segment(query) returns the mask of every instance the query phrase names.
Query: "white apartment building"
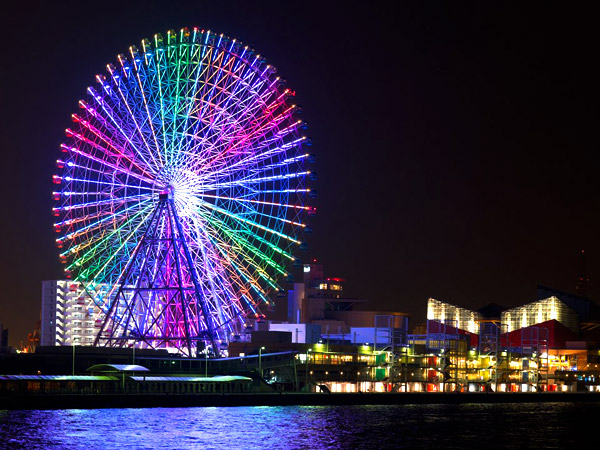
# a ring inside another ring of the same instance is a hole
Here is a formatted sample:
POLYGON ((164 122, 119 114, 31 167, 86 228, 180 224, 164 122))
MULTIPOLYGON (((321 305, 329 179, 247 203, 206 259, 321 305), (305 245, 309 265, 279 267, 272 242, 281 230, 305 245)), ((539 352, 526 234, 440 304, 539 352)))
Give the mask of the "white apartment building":
POLYGON ((84 292, 82 284, 69 280, 51 280, 42 282, 42 301, 40 346, 57 346, 66 345, 89 346, 93 344, 96 335, 102 324, 103 316, 100 309, 95 305, 90 297, 84 292))

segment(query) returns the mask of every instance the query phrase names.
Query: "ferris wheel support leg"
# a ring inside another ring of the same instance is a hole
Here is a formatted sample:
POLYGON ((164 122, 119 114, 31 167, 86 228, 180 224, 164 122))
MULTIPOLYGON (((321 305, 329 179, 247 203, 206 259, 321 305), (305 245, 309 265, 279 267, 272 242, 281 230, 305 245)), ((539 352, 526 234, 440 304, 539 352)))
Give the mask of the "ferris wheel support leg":
POLYGON ((189 270, 194 286, 194 291, 203 316, 204 316, 206 322, 208 337, 213 348, 213 351, 216 356, 220 356, 220 351, 215 338, 215 330, 211 321, 211 317, 205 303, 205 298, 200 292, 200 285, 197 276, 196 270, 192 260, 190 252, 184 239, 183 240, 184 233, 175 208, 173 200, 169 199, 174 220, 179 234, 181 238, 181 244, 183 248, 189 270))
MULTIPOLYGON (((191 336, 188 316, 188 305, 184 304, 187 298, 184 291, 183 284, 183 277, 179 255, 179 251, 177 241, 174 233, 171 233, 171 244, 176 255, 175 260, 179 286, 178 286, 182 304, 182 311, 184 319, 185 335, 185 340, 188 351, 188 356, 191 358, 192 354, 191 336)), ((172 200, 167 200, 167 209, 170 210, 168 215, 171 229, 173 228, 173 221, 176 221, 176 214, 174 205, 172 200)), ((185 242, 183 240, 183 235, 180 233, 181 246, 185 246, 185 242)), ((179 233, 180 227, 176 227, 179 233)))
MULTIPOLYGON (((99 345, 101 338, 101 336, 105 329, 107 324, 112 320, 115 308, 122 293, 125 282, 129 275, 141 249, 146 236, 146 234, 144 234, 138 243, 125 269, 121 274, 119 280, 117 294, 113 297, 108 311, 100 329, 96 336, 93 346, 95 347, 99 345)), ((114 339, 116 327, 112 326, 111 333, 108 339, 108 346, 112 346, 114 339)), ((160 208, 161 207, 155 209, 149 223, 152 224, 160 208)))

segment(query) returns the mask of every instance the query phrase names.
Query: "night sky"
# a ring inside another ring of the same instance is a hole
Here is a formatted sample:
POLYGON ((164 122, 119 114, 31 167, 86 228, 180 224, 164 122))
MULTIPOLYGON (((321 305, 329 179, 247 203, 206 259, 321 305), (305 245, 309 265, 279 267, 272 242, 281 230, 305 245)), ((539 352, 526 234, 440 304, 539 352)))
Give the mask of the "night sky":
POLYGON ((0 77, 0 135, 2 200, 0 322, 9 329, 11 345, 17 345, 37 323, 41 301, 41 280, 61 278, 62 272, 54 245, 51 178, 70 116, 95 76, 129 47, 158 32, 195 26, 228 34, 257 49, 297 93, 318 160, 318 214, 311 223, 314 230, 305 258, 314 257, 324 264, 328 274, 348 279, 346 295, 370 299, 373 308, 410 312, 414 323, 423 319, 428 296, 474 309, 490 302, 513 306, 535 300, 537 283, 573 292, 582 248, 586 250, 590 297, 600 299, 600 231, 598 143, 598 37, 595 13, 569 3, 464 4, 428 2, 402 3, 393 10, 379 2, 283 2, 153 1, 49 2, 13 2, 0 19, 3 36, 0 77))

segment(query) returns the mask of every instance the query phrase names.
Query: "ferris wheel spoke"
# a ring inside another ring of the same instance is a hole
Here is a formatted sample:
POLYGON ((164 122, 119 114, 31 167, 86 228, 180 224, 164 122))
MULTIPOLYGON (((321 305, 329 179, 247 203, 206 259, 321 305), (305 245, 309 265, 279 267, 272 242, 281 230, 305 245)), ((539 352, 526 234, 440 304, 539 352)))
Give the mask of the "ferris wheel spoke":
POLYGON ((71 226, 76 224, 83 223, 87 223, 91 220, 97 219, 100 217, 102 217, 113 214, 111 211, 107 211, 97 210, 98 211, 74 218, 71 218, 61 221, 54 223, 55 227, 71 226))
MULTIPOLYGON (((250 208, 248 211, 249 214, 268 218, 269 219, 281 222, 302 228, 306 228, 306 224, 285 218, 285 217, 276 216, 250 208)), ((269 205, 284 207, 282 206, 297 207, 296 205, 284 205, 276 203, 268 202, 260 202, 249 200, 247 201, 250 202, 264 204, 271 204, 269 205)), ((229 198, 231 200, 240 201, 243 205, 244 199, 236 198, 229 198)), ((297 208, 304 209, 309 207, 299 207, 297 208)), ((209 197, 217 197, 215 196, 206 196, 209 197)), ((248 205, 246 204, 243 206, 248 207, 248 205)), ((224 198, 223 196, 219 198, 224 198)))
POLYGON ((202 262, 201 266, 193 268, 191 269, 199 271, 199 286, 202 295, 198 302, 204 302, 204 310, 207 314, 202 314, 203 318, 207 325, 206 328, 215 330, 218 329, 223 322, 221 315, 222 311, 219 310, 217 314, 214 313, 215 304, 214 303, 219 301, 219 297, 216 297, 216 292, 214 280, 214 274, 208 266, 209 262, 209 258, 203 246, 199 246, 200 255, 198 256, 197 260, 202 262))
POLYGON ((202 187, 205 189, 210 190, 217 189, 226 188, 234 186, 245 186, 251 184, 261 183, 266 182, 275 182, 283 180, 288 180, 292 178, 296 178, 303 177, 310 174, 310 171, 302 171, 304 172, 299 172, 280 175, 276 175, 267 177, 251 178, 242 178, 238 180, 229 182, 218 183, 213 185, 209 184, 202 187))
MULTIPOLYGON (((135 152, 125 152, 126 146, 119 147, 115 141, 115 137, 111 138, 107 134, 96 127, 88 120, 82 118, 76 114, 73 114, 72 117, 74 121, 84 127, 84 129, 92 133, 95 137, 108 146, 108 148, 104 147, 96 142, 89 139, 83 135, 67 129, 67 135, 70 135, 83 143, 88 144, 106 158, 112 158, 118 161, 121 157, 126 160, 131 168, 135 167, 144 175, 148 178, 152 177, 135 159, 135 152)), ((84 109, 93 119, 98 121, 109 132, 112 128, 105 119, 98 114, 97 111, 90 107, 87 102, 79 101, 80 107, 84 109)), ((64 143, 61 147, 66 145, 64 143)))
POLYGON ((298 227, 302 228, 306 228, 306 224, 288 219, 283 218, 278 216, 274 216, 266 213, 260 212, 256 212, 253 214, 273 220, 281 222, 298 227))
POLYGON ((150 128, 155 147, 155 152, 160 160, 162 161, 162 156, 159 150, 161 146, 158 141, 157 134, 154 125, 154 121, 151 113, 150 112, 149 102, 146 93, 147 87, 144 85, 148 77, 144 75, 144 82, 142 81, 141 74, 145 74, 144 64, 142 64, 142 60, 138 53, 136 48, 130 45, 130 53, 136 70, 134 71, 140 94, 142 98, 148 124, 150 128))
POLYGON ((208 67, 210 71, 205 80, 204 87, 211 86, 208 90, 203 90, 199 99, 202 103, 203 109, 200 110, 199 116, 202 116, 206 112, 206 108, 211 104, 211 99, 217 84, 218 79, 222 74, 221 69, 223 65, 223 60, 228 58, 225 52, 219 51, 218 52, 223 36, 222 34, 219 38, 219 42, 215 45, 214 49, 209 56, 208 67))
MULTIPOLYGON (((108 97, 117 99, 117 105, 125 109, 126 113, 129 117, 130 122, 135 130, 137 135, 141 141, 142 146, 134 145, 135 149, 143 146, 152 160, 154 167, 161 167, 162 163, 160 159, 160 152, 154 151, 148 142, 144 132, 138 122, 138 116, 133 110, 128 99, 132 96, 128 92, 124 92, 125 85, 126 81, 115 73, 116 69, 113 65, 108 65, 109 71, 113 76, 111 78, 113 86, 116 87, 119 97, 114 96, 108 97)), ((119 61, 123 69, 123 73, 127 75, 130 70, 128 70, 129 64, 123 55, 119 55, 119 61)), ((104 79, 99 77, 98 81, 107 91, 107 84, 104 79)), ((155 138, 154 131, 150 120, 151 133, 155 138)), ((144 104, 146 100, 142 89, 142 96, 144 104)), ((158 148, 158 142, 156 142, 156 148, 158 148)))
POLYGON ((302 188, 300 189, 285 189, 261 190, 257 190, 252 192, 255 194, 279 194, 286 193, 284 194, 295 193, 306 193, 310 192, 310 188, 302 188))
POLYGON ((128 218, 126 213, 136 208, 140 208, 141 205, 149 200, 145 200, 129 207, 115 212, 109 215, 102 219, 92 223, 84 227, 74 231, 64 236, 62 240, 72 239, 84 233, 95 229, 105 225, 105 223, 112 219, 112 223, 115 224, 128 218))
MULTIPOLYGON (((124 224, 105 235, 101 234, 94 238, 78 244, 70 249, 68 253, 76 254, 85 249, 90 247, 86 253, 74 260, 67 268, 72 269, 78 266, 85 264, 93 258, 104 249, 106 251, 110 251, 111 255, 107 260, 105 265, 100 268, 100 272, 113 260, 118 256, 124 256, 119 254, 133 237, 137 235, 139 229, 144 223, 147 218, 149 206, 146 209, 139 212, 130 218, 128 222, 132 224, 139 218, 142 220, 136 225, 131 227, 130 230, 125 230, 124 224), (124 231, 128 233, 123 240, 120 239, 124 231)), ((86 279, 91 274, 84 272, 85 276, 81 278, 86 279)), ((65 257, 68 252, 64 252, 65 257)))
MULTIPOLYGON (((97 268, 91 267, 82 273, 81 278, 84 280, 88 281, 88 285, 96 287, 99 286, 108 286, 109 290, 106 294, 102 295, 102 291, 94 297, 97 304, 106 305, 104 298, 109 299, 113 297, 114 291, 118 286, 117 282, 116 284, 106 283, 106 279, 102 278, 102 274, 106 273, 107 269, 113 269, 115 266, 114 262, 119 254, 134 237, 143 223, 143 220, 135 229, 131 231, 129 235, 124 239, 116 250, 101 267, 97 268)), ((122 275, 122 271, 125 267, 122 269, 117 269, 119 274, 120 279, 122 275)))
MULTIPOLYGON (((110 167, 106 167, 100 166, 100 168, 95 168, 91 165, 85 165, 79 164, 72 162, 67 163, 68 167, 76 173, 85 172, 91 175, 94 174, 96 178, 101 179, 107 180, 116 179, 116 176, 123 175, 127 178, 129 174, 117 170, 109 171, 110 167)), ((78 180, 75 178, 69 177, 73 180, 78 180)))
POLYGON ((175 141, 176 131, 178 128, 178 122, 177 124, 180 108, 180 100, 181 78, 180 74, 181 68, 181 59, 179 56, 179 52, 183 50, 183 47, 175 47, 174 44, 176 37, 174 32, 169 31, 167 34, 168 43, 167 48, 167 53, 171 61, 168 67, 171 68, 172 72, 166 72, 171 74, 170 80, 174 87, 174 102, 172 103, 171 132, 169 148, 170 150, 171 162, 176 155, 175 150, 176 145, 175 141))
MULTIPOLYGON (((66 251, 59 255, 65 257, 69 254, 75 254, 88 247, 98 241, 103 241, 108 238, 112 237, 115 233, 119 234, 122 230, 123 226, 122 226, 115 229, 109 233, 101 233, 90 239, 86 241, 83 241, 66 251)), ((148 209, 148 205, 147 207, 136 214, 131 216, 128 222, 131 224, 142 214, 148 209)), ((59 238, 55 241, 60 242, 64 242, 67 238, 59 238)), ((95 250, 97 247, 92 248, 95 250)))
MULTIPOLYGON (((154 40, 155 44, 153 53, 152 50, 150 41, 146 39, 142 40, 142 43, 145 55, 147 67, 155 74, 155 88, 151 90, 154 94, 153 105, 158 108, 160 116, 160 124, 162 140, 164 143, 167 135, 165 125, 165 111, 167 107, 164 101, 164 89, 162 75, 163 70, 161 68, 166 66, 165 55, 162 48, 159 49, 158 43, 159 35, 155 35, 154 40)), ((164 159, 168 160, 167 154, 163 152, 167 149, 163 147, 162 151, 164 159)))
MULTIPOLYGON (((191 76, 195 73, 193 77, 194 82, 185 94, 186 97, 187 109, 184 115, 184 125, 182 126, 182 130, 186 130, 190 127, 189 123, 195 104, 191 99, 197 91, 202 76, 206 68, 203 63, 205 48, 204 46, 192 46, 192 53, 190 54, 186 64, 189 69, 190 61, 195 59, 199 62, 193 67, 191 76)), ((181 153, 186 146, 184 141, 186 137, 184 133, 182 133, 178 143, 177 156, 181 153)), ((195 41, 198 29, 194 29, 193 34, 192 41, 195 41)))
MULTIPOLYGON (((117 172, 130 177, 152 184, 152 180, 129 170, 124 167, 113 164, 109 162, 93 156, 75 147, 70 147, 63 144, 64 149, 103 166, 107 169, 112 169, 112 173, 117 172)), ((86 166, 82 166, 73 162, 69 162, 65 164, 70 167, 79 167, 83 169, 87 169, 86 166)), ((104 175, 108 172, 94 169, 88 169, 104 175)))
POLYGON ((249 199, 237 197, 231 197, 215 195, 206 194, 206 193, 199 194, 200 198, 209 198, 221 200, 225 200, 238 202, 245 203, 252 203, 262 205, 266 205, 273 206, 279 208, 290 208, 300 210, 310 211, 312 210, 311 206, 288 204, 284 203, 270 202, 252 199, 249 199))
POLYGON ((235 220, 241 223, 247 224, 252 226, 258 229, 265 231, 294 243, 301 244, 301 242, 297 240, 290 236, 267 227, 260 224, 255 221, 248 219, 232 213, 222 208, 220 208, 207 202, 203 202, 203 206, 212 210, 218 212, 235 220))
MULTIPOLYGON (((232 90, 225 95, 225 101, 222 107, 218 107, 220 105, 215 105, 217 108, 217 113, 206 127, 201 130, 203 135, 211 135, 215 125, 223 122, 225 113, 238 104, 240 99, 238 98, 239 92, 250 85, 244 82, 243 76, 236 73, 238 71, 243 71, 243 66, 239 64, 241 57, 239 57, 236 66, 232 71, 228 71, 224 68, 220 69, 232 80, 229 85, 225 85, 221 90, 221 96, 228 88, 232 90)), ((234 118, 235 120, 229 120, 230 123, 239 121, 241 114, 237 114, 234 118)), ((198 134, 199 130, 195 128, 190 135, 194 136, 198 134)), ((196 101, 190 102, 190 106, 194 105, 196 101)), ((196 124, 201 124, 201 121, 197 121, 196 124)), ((233 47, 235 41, 230 45, 233 47)), ((252 74, 252 70, 247 70, 252 74)))
MULTIPOLYGON (((213 164, 220 159, 230 154, 235 154, 235 152, 241 150, 240 147, 249 147, 250 145, 275 127, 286 116, 282 115, 276 117, 272 117, 268 109, 262 116, 261 118, 255 121, 255 125, 248 130, 248 132, 243 135, 239 136, 234 144, 219 152, 208 161, 200 170, 206 170, 213 164)), ((290 107, 289 111, 294 109, 290 107)))
MULTIPOLYGON (((225 242, 223 234, 216 230, 219 226, 214 229, 208 228, 209 229, 204 228, 198 229, 197 234, 198 235, 202 234, 209 243, 210 244, 204 243, 205 247, 216 249, 219 254, 226 257, 229 263, 234 265, 239 271, 245 275, 247 282, 250 278, 256 285, 256 281, 244 270, 240 269, 238 265, 231 260, 235 258, 236 253, 232 250, 231 245, 225 242)), ((215 260, 219 258, 215 256, 215 260)))
MULTIPOLYGON (((254 169, 248 170, 248 176, 235 182, 237 183, 241 183, 247 180, 253 180, 249 177, 271 172, 283 170, 285 168, 297 166, 299 162, 307 159, 311 155, 307 154, 302 154, 302 155, 291 157, 281 162, 270 164, 254 169)), ((297 172, 294 174, 285 173, 281 175, 276 175, 269 177, 259 178, 258 181, 269 180, 280 180, 292 178, 297 178, 305 175, 309 175, 313 172, 304 170, 303 172, 297 172)), ((296 169, 304 169, 301 165, 296 169)), ((218 185, 222 187, 222 184, 218 185)))
POLYGON ((249 94, 248 98, 244 98, 242 94, 248 94, 256 85, 251 85, 252 79, 252 74, 246 75, 240 75, 223 67, 220 71, 228 75, 220 80, 220 84, 216 82, 211 86, 211 91, 214 95, 208 103, 215 111, 210 120, 205 123, 203 128, 196 129, 195 132, 209 137, 216 136, 221 137, 227 134, 228 130, 236 127, 241 129, 245 121, 252 116, 247 114, 260 108, 252 104, 251 100, 256 101, 256 92, 249 94), (222 103, 219 99, 223 99, 222 103))
POLYGON ((232 255, 239 261, 243 260, 248 266, 252 267, 257 275, 268 284, 270 288, 278 289, 279 287, 275 279, 268 274, 259 262, 265 263, 273 268, 280 276, 290 276, 283 267, 278 264, 271 258, 252 245, 240 239, 234 239, 237 245, 236 252, 232 255))
POLYGON ((156 172, 156 161, 153 155, 149 155, 154 164, 150 164, 144 155, 143 146, 139 145, 132 140, 132 134, 123 128, 122 121, 117 120, 117 115, 100 94, 97 93, 91 86, 88 90, 95 101, 102 109, 105 113, 110 122, 118 131, 119 135, 127 141, 133 150, 144 163, 147 169, 152 172, 156 172))
POLYGON ((68 206, 59 207, 55 207, 51 210, 58 212, 59 211, 71 211, 84 208, 95 207, 107 205, 111 205, 115 203, 127 202, 143 200, 148 198, 149 194, 139 194, 117 198, 113 198, 102 200, 93 201, 84 203, 69 204, 68 206))
MULTIPOLYGON (((136 307, 148 311, 150 306, 146 301, 142 293, 134 291, 142 286, 142 277, 145 272, 145 268, 149 261, 151 251, 151 247, 146 247, 145 252, 140 256, 141 262, 140 267, 135 273, 137 276, 132 279, 125 279, 124 272, 121 273, 120 280, 120 287, 117 296, 117 300, 122 302, 125 313, 121 315, 121 323, 124 316, 126 317, 126 322, 122 326, 125 332, 133 329, 137 333, 144 333, 140 327, 144 322, 144 320, 140 321, 133 308, 136 307), (133 298, 128 299, 126 294, 130 291, 133 291, 133 298), (133 317, 133 325, 130 324, 133 317)), ((129 260, 127 267, 130 267, 132 260, 129 260)), ((170 294, 167 291, 166 295, 170 294)))
POLYGON ((274 114, 285 102, 285 95, 282 94, 271 101, 272 91, 265 91, 259 98, 258 104, 248 105, 242 110, 238 119, 242 119, 242 125, 247 128, 250 137, 262 136, 268 131, 273 129, 277 125, 285 118, 289 111, 292 111, 294 107, 290 107, 282 113, 276 116, 274 114))
POLYGON ((307 153, 291 157, 279 162, 271 164, 266 165, 258 169, 257 173, 264 173, 270 171, 276 170, 282 167, 291 166, 298 163, 308 159, 310 156, 310 154, 307 153))
POLYGON ((76 197, 98 197, 111 198, 111 193, 104 191, 63 191, 61 192, 53 192, 53 195, 60 198, 65 197, 65 198, 76 197))
MULTIPOLYGON (((264 290, 257 281, 246 268, 247 259, 245 259, 227 245, 223 243, 219 244, 218 239, 207 234, 206 237, 211 242, 214 247, 227 262, 226 267, 235 274, 234 279, 241 277, 243 280, 243 284, 239 286, 242 288, 246 285, 250 285, 255 292, 261 299, 264 303, 269 304, 270 302, 264 290)), ((257 313, 255 302, 250 299, 246 298, 248 305, 252 307, 254 313, 257 313)))
POLYGON ((224 132, 225 134, 235 125, 241 128, 251 123, 253 124, 248 128, 251 134, 248 138, 255 139, 257 135, 260 137, 265 135, 281 122, 281 116, 273 116, 273 112, 277 110, 280 106, 284 104, 285 99, 285 95, 283 94, 276 98, 269 104, 267 103, 272 92, 268 91, 259 98, 258 104, 248 104, 237 116, 237 121, 232 123, 227 124, 224 132), (265 108, 257 108, 262 103, 265 108), (260 114, 259 118, 256 114, 260 114))
MULTIPOLYGON (((187 138, 191 135, 185 131, 193 129, 197 131, 197 124, 202 123, 199 119, 204 116, 202 108, 206 105, 213 107, 217 106, 211 100, 209 95, 214 91, 218 84, 217 80, 213 80, 216 71, 217 76, 228 73, 223 63, 220 67, 215 69, 214 52, 204 53, 203 49, 202 57, 194 69, 195 74, 194 83, 191 87, 185 94, 188 106, 184 116, 184 125, 181 129, 181 135, 187 138), (199 117, 190 126, 189 120, 192 116, 199 117), (199 88, 199 80, 204 75, 203 81, 199 88), (207 93, 206 87, 211 86, 207 93), (199 109, 196 109, 196 105, 200 105, 199 109)), ((224 55, 221 53, 217 55, 218 59, 229 60, 229 55, 224 55)), ((180 140, 177 155, 183 148, 183 140, 180 140)), ((214 116, 210 119, 213 124, 216 120, 214 116)), ((194 132, 190 134, 195 135, 198 133, 194 132)))
POLYGON ((271 258, 252 245, 248 242, 241 239, 229 230, 221 228, 221 232, 227 236, 235 245, 235 248, 232 254, 235 255, 235 258, 243 261, 254 268, 258 272, 260 277, 272 287, 277 287, 275 280, 264 271, 256 262, 256 260, 262 261, 271 266, 281 275, 285 276, 289 275, 282 266, 278 264, 271 258))
MULTIPOLYGON (((208 218, 206 223, 215 229, 215 236, 213 242, 219 249, 230 248, 224 239, 225 238, 237 246, 237 250, 233 251, 233 255, 237 255, 242 261, 246 261, 257 269, 259 267, 253 262, 257 259, 266 263, 277 271, 281 276, 289 276, 285 268, 275 262, 272 257, 267 255, 247 240, 241 239, 239 235, 239 230, 234 230, 225 223, 219 220, 208 218)), ((273 243, 268 241, 249 230, 248 234, 255 240, 265 245, 273 251, 294 260, 293 256, 283 250, 273 243)), ((262 271, 260 276, 272 287, 276 286, 275 280, 262 271)))
POLYGON ((296 147, 300 146, 307 141, 307 137, 301 137, 292 141, 273 148, 267 148, 266 150, 262 151, 264 147, 254 148, 252 154, 237 161, 231 163, 218 170, 214 170, 211 174, 213 176, 221 176, 229 174, 233 171, 237 171, 244 167, 247 167, 251 164, 257 164, 262 162, 279 154, 285 153, 296 147), (253 153, 259 151, 260 149, 260 153, 253 153))
MULTIPOLYGON (((256 114, 260 113, 264 110, 260 107, 266 103, 266 98, 262 97, 256 91, 252 91, 252 87, 256 87, 256 85, 246 89, 252 92, 250 98, 253 98, 254 102, 237 98, 237 102, 232 102, 221 107, 215 104, 211 105, 218 110, 218 117, 205 123, 199 120, 196 124, 204 126, 195 128, 192 134, 210 137, 216 136, 214 145, 216 146, 222 138, 228 135, 236 136, 234 129, 243 130, 245 125, 256 119, 256 114), (219 124, 219 132, 213 132, 213 128, 219 124), (239 110, 240 105, 244 108, 239 110)), ((207 146, 206 154, 210 154, 212 148, 207 146)), ((258 85, 264 84, 259 79, 258 85)), ((267 93, 262 95, 270 95, 269 91, 267 93)))
MULTIPOLYGON (((241 111, 236 111, 235 122, 244 124, 248 123, 255 118, 255 114, 261 111, 268 110, 273 107, 267 104, 267 99, 272 95, 272 91, 268 89, 265 79, 264 73, 268 67, 261 74, 257 75, 258 72, 255 66, 256 62, 260 59, 258 55, 249 67, 244 78, 243 87, 247 88, 248 97, 254 101, 246 101, 238 99, 237 105, 247 103, 241 111), (252 85, 254 77, 256 80, 252 85)), ((195 130, 204 134, 208 131, 205 129, 200 130, 195 130)), ((229 110, 225 106, 222 111, 229 110)))
POLYGON ((245 293, 247 284, 252 283, 256 284, 256 281, 248 274, 243 271, 243 269, 235 265, 227 253, 223 251, 219 248, 221 262, 224 266, 226 272, 221 279, 224 284, 228 284, 227 295, 223 298, 227 299, 227 298, 231 299, 228 305, 228 310, 233 310, 234 312, 229 314, 230 316, 236 316, 243 311, 243 306, 240 304, 242 299, 247 303, 253 305, 254 303, 249 296, 245 293), (235 301, 239 296, 239 300, 235 301))

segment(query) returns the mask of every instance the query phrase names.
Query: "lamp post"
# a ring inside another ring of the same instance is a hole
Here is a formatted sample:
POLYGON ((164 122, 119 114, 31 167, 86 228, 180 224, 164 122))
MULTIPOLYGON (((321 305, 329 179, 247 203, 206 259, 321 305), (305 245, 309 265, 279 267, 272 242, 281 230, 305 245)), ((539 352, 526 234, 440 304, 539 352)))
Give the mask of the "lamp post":
MULTIPOLYGON (((305 379, 306 383, 305 381, 306 386, 309 386, 308 385, 309 378, 308 366, 309 356, 309 352, 311 352, 311 349, 309 348, 306 353, 306 360, 305 379)), ((308 387, 307 387, 307 391, 309 390, 308 387)))
POLYGON ((262 350, 266 349, 264 348, 266 347, 260 347, 259 350, 259 373, 262 378, 262 350))

